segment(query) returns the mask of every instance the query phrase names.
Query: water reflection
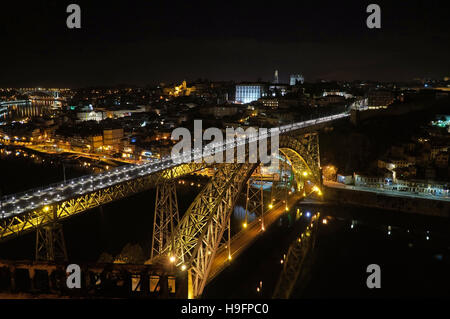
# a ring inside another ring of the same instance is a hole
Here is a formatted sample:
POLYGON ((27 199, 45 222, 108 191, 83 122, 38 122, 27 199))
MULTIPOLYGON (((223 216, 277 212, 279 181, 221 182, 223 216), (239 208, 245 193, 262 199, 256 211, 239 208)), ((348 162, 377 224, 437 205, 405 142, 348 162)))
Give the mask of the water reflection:
MULTIPOLYGON (((356 207, 329 206, 323 205, 297 205, 290 210, 248 249, 206 287, 204 294, 204 298, 272 298, 280 277, 287 264, 289 253, 299 236, 311 222, 313 216, 320 211, 320 217, 317 225, 315 247, 309 257, 304 259, 301 269, 296 279, 290 298, 395 297, 449 296, 448 285, 450 281, 450 236, 448 232, 450 221, 441 218, 356 207), (380 264, 382 275, 382 289, 368 289, 366 285, 367 275, 366 271, 368 264, 380 264)), ((299 268, 292 267, 293 272, 299 268)))
POLYGON ((4 104, 0 106, 0 125, 9 123, 15 121, 23 121, 29 119, 33 117, 41 117, 50 116, 54 114, 60 110, 63 104, 60 101, 44 100, 41 101, 31 101, 15 104, 4 104))

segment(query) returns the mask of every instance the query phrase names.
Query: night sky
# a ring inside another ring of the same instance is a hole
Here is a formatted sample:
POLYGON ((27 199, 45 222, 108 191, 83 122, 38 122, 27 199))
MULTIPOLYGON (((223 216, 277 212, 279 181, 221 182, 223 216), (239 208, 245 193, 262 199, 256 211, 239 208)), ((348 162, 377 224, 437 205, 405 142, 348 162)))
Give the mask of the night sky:
POLYGON ((294 2, 272 1, 249 2, 215 1, 204 2, 190 1, 76 1, 36 1, 27 4, 20 1, 1 1, 0 7, 0 87, 19 86, 76 87, 82 86, 128 84, 142 85, 205 78, 216 80, 254 81, 258 79, 271 80, 275 69, 279 70, 280 80, 286 82, 291 73, 302 73, 308 82, 319 79, 340 80, 410 80, 416 77, 442 78, 450 75, 450 59, 449 12, 444 1, 298 1, 294 2), (66 24, 66 6, 75 2, 82 7, 81 29, 67 29, 66 24), (368 29, 366 25, 366 6, 374 2, 381 6, 382 29, 368 29))

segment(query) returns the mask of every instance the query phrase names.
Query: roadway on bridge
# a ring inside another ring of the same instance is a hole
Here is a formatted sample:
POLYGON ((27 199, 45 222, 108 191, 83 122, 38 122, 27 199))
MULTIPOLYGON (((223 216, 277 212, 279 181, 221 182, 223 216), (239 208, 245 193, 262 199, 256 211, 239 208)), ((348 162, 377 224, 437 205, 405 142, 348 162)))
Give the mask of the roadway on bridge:
MULTIPOLYGON (((248 225, 246 229, 244 229, 234 236, 231 241, 231 262, 228 257, 228 249, 224 246, 217 252, 211 267, 208 279, 208 283, 212 280, 235 259, 242 253, 257 239, 259 235, 264 233, 261 229, 261 220, 256 219, 248 225)), ((264 215, 264 226, 266 230, 286 212, 285 205, 281 200, 275 206, 264 215)), ((304 196, 300 193, 296 193, 288 198, 288 208, 290 208, 304 196)))

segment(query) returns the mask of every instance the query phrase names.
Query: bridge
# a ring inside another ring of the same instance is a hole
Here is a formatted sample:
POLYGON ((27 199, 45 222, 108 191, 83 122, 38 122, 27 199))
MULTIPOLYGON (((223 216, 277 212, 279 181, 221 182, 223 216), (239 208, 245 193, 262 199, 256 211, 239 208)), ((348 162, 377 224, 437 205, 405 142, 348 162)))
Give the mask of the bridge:
POLYGON ((45 99, 58 100, 63 100, 64 98, 65 97, 61 97, 60 93, 68 90, 66 89, 44 88, 19 88, 21 89, 17 89, 17 91, 24 95, 27 95, 30 99, 35 100, 45 99))
MULTIPOLYGON (((216 258, 222 256, 224 251, 228 251, 228 258, 231 258, 230 217, 239 195, 246 189, 246 212, 261 212, 259 220, 264 231, 264 214, 266 210, 262 187, 255 189, 250 181, 258 180, 257 169, 262 163, 247 161, 240 163, 216 163, 210 160, 215 154, 264 141, 275 136, 279 137, 279 151, 289 164, 293 174, 297 194, 304 194, 309 180, 313 191, 320 192, 321 182, 321 175, 317 129, 339 119, 349 118, 349 114, 345 112, 273 128, 264 133, 246 135, 182 154, 178 158, 166 157, 160 160, 138 165, 128 165, 116 168, 100 174, 93 174, 16 194, 4 196, 0 202, 0 241, 4 241, 36 230, 36 260, 46 260, 53 261, 67 258, 61 224, 62 220, 113 201, 156 187, 156 196, 151 257, 148 263, 154 265, 164 265, 188 272, 188 296, 194 298, 199 297, 212 275, 217 275, 219 265, 213 266, 216 258), (178 178, 201 171, 207 168, 213 168, 215 172, 184 214, 180 219, 175 185, 178 178)), ((268 208, 275 210, 273 202, 278 196, 272 195, 268 208)), ((286 198, 286 211, 288 203, 286 198)))

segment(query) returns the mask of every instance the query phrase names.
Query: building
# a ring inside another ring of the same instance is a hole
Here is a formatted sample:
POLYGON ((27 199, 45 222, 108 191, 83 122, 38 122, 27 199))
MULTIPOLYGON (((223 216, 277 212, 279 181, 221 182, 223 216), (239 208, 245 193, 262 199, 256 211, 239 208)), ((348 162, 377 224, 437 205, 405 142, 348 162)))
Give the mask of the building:
POLYGON ((238 107, 234 105, 233 105, 223 104, 225 105, 220 105, 209 107, 202 108, 200 111, 201 114, 207 115, 211 115, 215 118, 222 118, 228 116, 232 116, 238 113, 238 107))
POLYGON ((196 91, 196 87, 194 86, 188 87, 186 81, 184 81, 179 85, 177 87, 177 85, 169 87, 164 87, 163 90, 163 94, 165 95, 177 97, 178 96, 188 96, 192 94, 192 93, 196 91))
POLYGON ((353 98, 353 95, 343 91, 335 90, 331 90, 329 91, 324 91, 322 95, 322 96, 335 95, 342 96, 346 99, 353 98))
POLYGON ((448 152, 440 152, 440 153, 436 155, 435 159, 435 163, 438 168, 447 168, 448 166, 449 156, 448 152))
POLYGON ((279 98, 270 98, 266 97, 268 98, 261 98, 259 101, 266 107, 272 108, 273 109, 277 109, 279 106, 279 98))
POLYGON ((103 116, 103 112, 89 111, 84 111, 80 112, 76 112, 77 122, 88 121, 96 121, 98 122, 104 119, 103 116))
POLYGON ((266 84, 260 83, 243 83, 236 85, 236 89, 235 102, 238 103, 244 103, 242 104, 250 103, 254 101, 256 101, 267 94, 267 88, 266 84))
POLYGON ((395 99, 393 92, 386 90, 375 90, 368 93, 368 108, 371 109, 379 109, 386 108, 393 103, 394 103, 395 99))
POLYGON ((273 96, 271 97, 280 96, 285 96, 288 92, 290 88, 289 87, 287 84, 273 84, 269 86, 269 90, 268 95, 273 96))
POLYGON ((345 103, 345 97, 338 95, 328 95, 326 96, 325 96, 315 99, 315 104, 320 107, 327 106, 333 104, 340 104, 345 103))
POLYGON ((124 132, 123 128, 118 128, 116 129, 105 129, 103 132, 103 141, 104 147, 106 150, 110 150, 119 151, 121 148, 121 140, 124 136, 124 132))
POLYGON ((87 137, 87 141, 90 149, 92 150, 96 150, 103 146, 103 136, 101 135, 93 135, 87 137))
POLYGON ((300 74, 294 74, 290 75, 290 85, 293 86, 297 84, 298 83, 303 84, 304 82, 304 77, 300 74))
POLYGON ((274 81, 273 83, 277 84, 279 83, 279 79, 278 70, 275 70, 274 77, 274 81))

